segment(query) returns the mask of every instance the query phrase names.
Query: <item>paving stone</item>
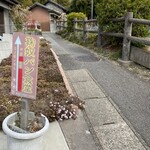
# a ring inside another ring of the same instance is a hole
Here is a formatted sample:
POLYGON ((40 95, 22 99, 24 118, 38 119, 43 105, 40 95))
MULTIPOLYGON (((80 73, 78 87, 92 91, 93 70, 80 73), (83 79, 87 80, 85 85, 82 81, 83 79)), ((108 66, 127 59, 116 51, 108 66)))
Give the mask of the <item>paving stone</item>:
POLYGON ((43 143, 45 149, 43 150, 69 150, 69 149, 63 134, 58 122, 56 121, 51 123, 50 122, 50 126, 48 131, 44 138, 45 138, 45 143, 43 143))
POLYGON ((100 99, 91 99, 87 101, 86 102, 86 112, 93 126, 97 126, 101 125, 100 126, 104 124, 119 123, 124 122, 122 118, 121 118, 119 114, 109 101, 107 98, 102 98, 100 99))
POLYGON ((64 135, 65 133, 66 140, 69 146, 70 150, 100 150, 95 144, 95 142, 90 131, 89 130, 89 129, 85 120, 83 117, 83 114, 80 110, 79 113, 79 117, 75 120, 70 120, 63 122, 60 123, 61 126, 63 130, 64 135))
MULTIPOLYGON (((50 123, 50 126, 47 132, 44 136, 43 138, 44 138, 43 146, 43 150, 69 150, 68 146, 65 139, 61 129, 57 121, 50 123)), ((0 150, 7 150, 7 139, 6 135, 2 132, 0 132, 0 150)))
POLYGON ((106 125, 95 127, 94 128, 101 143, 103 143, 103 149, 106 150, 146 150, 143 146, 139 141, 132 131, 128 126, 126 123, 117 123, 119 124, 114 124, 106 125))
POLYGON ((91 80, 91 76, 89 75, 85 69, 81 69, 79 70, 75 70, 67 71, 67 76, 68 74, 69 78, 73 84, 75 81, 75 83, 78 82, 82 82, 91 80))
POLYGON ((7 150, 7 137, 1 130, 0 133, 0 150, 7 150))
POLYGON ((95 82, 91 80, 92 81, 80 82, 74 83, 72 84, 78 96, 83 99, 99 98, 105 97, 105 96, 104 94, 96 84, 95 82))

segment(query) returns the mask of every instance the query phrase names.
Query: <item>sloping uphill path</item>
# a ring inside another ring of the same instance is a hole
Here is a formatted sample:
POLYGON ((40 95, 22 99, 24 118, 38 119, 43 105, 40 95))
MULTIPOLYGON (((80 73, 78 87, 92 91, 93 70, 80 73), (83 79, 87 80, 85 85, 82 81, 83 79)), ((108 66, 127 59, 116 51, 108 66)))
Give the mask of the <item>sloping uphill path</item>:
POLYGON ((123 67, 113 62, 106 59, 100 58, 90 51, 90 50, 72 43, 62 39, 61 37, 53 33, 43 33, 44 37, 51 42, 52 47, 57 55, 58 55, 59 59, 62 64, 64 70, 66 71, 71 70, 86 69, 92 76, 98 84, 98 86, 102 88, 107 96, 111 98, 112 102, 117 109, 128 124, 135 132, 138 137, 150 148, 150 81, 148 81, 141 79, 134 74, 128 71, 123 67))

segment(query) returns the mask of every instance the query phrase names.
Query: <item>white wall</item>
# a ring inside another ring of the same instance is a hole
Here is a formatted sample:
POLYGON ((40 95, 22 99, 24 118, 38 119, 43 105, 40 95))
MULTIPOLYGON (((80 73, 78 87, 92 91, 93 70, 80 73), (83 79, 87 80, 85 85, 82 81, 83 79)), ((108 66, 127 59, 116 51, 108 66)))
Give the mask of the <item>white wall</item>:
POLYGON ((3 34, 3 38, 1 42, 0 40, 0 62, 5 58, 9 57, 12 52, 12 35, 10 34, 3 34))

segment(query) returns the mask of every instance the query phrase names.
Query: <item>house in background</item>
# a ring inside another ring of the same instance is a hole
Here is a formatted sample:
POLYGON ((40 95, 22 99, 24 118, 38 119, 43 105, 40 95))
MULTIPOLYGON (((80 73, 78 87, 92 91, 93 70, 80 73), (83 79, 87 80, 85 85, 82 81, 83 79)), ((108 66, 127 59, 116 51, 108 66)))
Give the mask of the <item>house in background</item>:
POLYGON ((4 33, 12 33, 13 31, 13 24, 10 18, 9 14, 9 10, 10 10, 12 6, 16 5, 19 3, 15 0, 2 0, 4 1, 0 1, 0 35, 2 35, 4 33))
POLYGON ((66 13, 66 9, 62 6, 51 0, 49 0, 43 5, 37 2, 32 5, 29 9, 32 13, 32 19, 38 21, 41 25, 41 27, 42 31, 54 32, 56 31, 56 27, 55 24, 56 20, 62 13, 66 13))

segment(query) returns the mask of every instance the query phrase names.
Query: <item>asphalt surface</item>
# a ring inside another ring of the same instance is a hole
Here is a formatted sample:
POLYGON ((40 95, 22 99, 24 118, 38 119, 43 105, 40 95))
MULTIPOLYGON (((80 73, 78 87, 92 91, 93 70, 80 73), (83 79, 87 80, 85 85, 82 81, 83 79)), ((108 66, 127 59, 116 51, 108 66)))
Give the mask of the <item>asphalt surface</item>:
POLYGON ((45 32, 44 36, 49 38, 52 43, 53 48, 59 57, 59 59, 62 64, 65 71, 69 70, 86 69, 94 78, 98 84, 104 91, 107 96, 111 98, 114 104, 120 112, 120 113, 127 122, 130 127, 135 131, 137 136, 142 140, 143 139, 150 148, 150 82, 141 79, 132 73, 128 71, 123 67, 117 64, 102 58, 100 58, 87 49, 67 41, 62 39, 61 37, 54 34, 46 33, 45 32))

